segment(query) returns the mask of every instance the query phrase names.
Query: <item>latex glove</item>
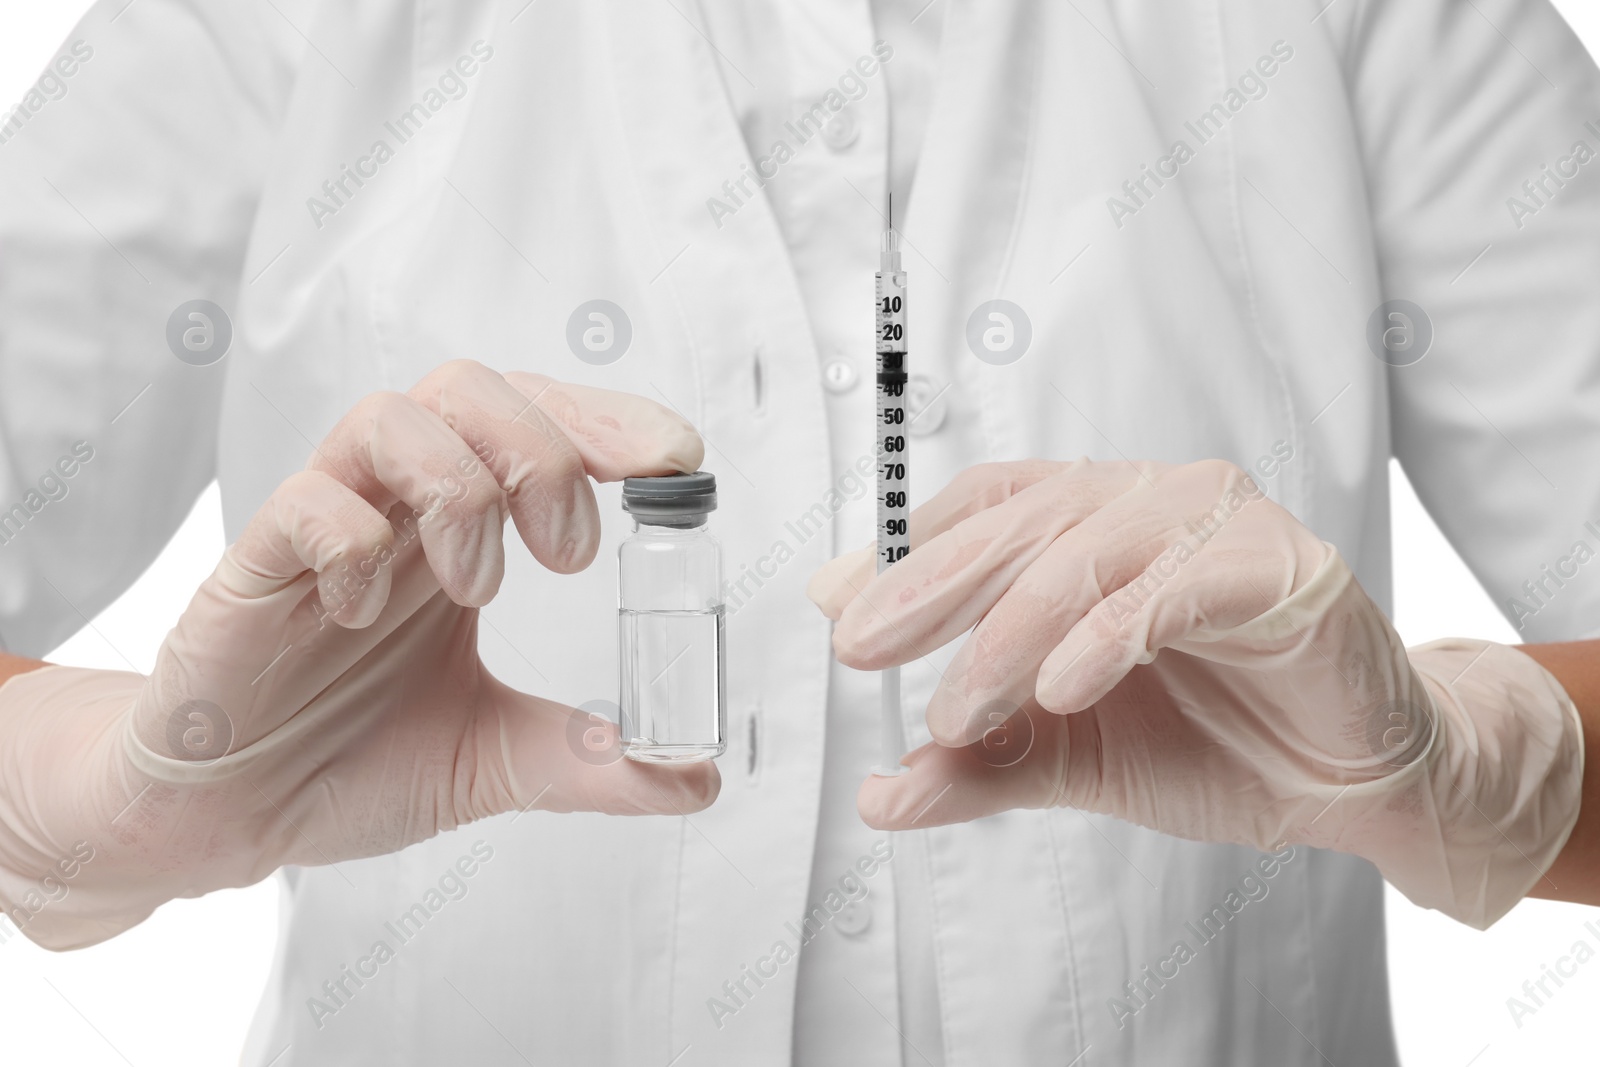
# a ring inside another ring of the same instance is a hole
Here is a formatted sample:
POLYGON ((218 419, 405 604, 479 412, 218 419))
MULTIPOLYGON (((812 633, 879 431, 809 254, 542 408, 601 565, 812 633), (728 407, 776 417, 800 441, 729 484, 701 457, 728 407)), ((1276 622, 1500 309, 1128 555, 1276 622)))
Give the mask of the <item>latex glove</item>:
POLYGON ((912 553, 876 578, 871 548, 832 561, 815 575, 808 593, 837 624, 833 643, 840 662, 865 671, 911 662, 973 629, 936 688, 926 713, 935 742, 907 755, 907 774, 868 779, 858 796, 862 818, 878 829, 900 829, 963 821, 1010 809, 1064 805, 1116 816, 1179 837, 1272 849, 1286 843, 1335 848, 1365 857, 1412 900, 1481 927, 1493 922, 1532 887, 1559 852, 1577 817, 1582 771, 1581 728, 1576 710, 1555 678, 1522 652, 1484 642, 1441 642, 1408 652, 1339 556, 1230 464, 1025 463, 973 467, 912 515, 912 553))
POLYGON ((407 394, 377 393, 357 405, 325 439, 305 471, 289 477, 271 496, 199 590, 160 650, 153 676, 53 666, 17 676, 0 688, 0 900, 32 939, 52 949, 90 944, 135 925, 166 899, 254 883, 284 864, 315 865, 390 852, 478 818, 520 809, 652 813, 695 812, 714 800, 720 780, 709 762, 679 769, 592 755, 606 728, 568 707, 512 690, 490 676, 477 655, 477 608, 493 598, 503 573, 503 519, 509 514, 533 557, 556 573, 582 570, 595 556, 601 527, 589 477, 604 481, 698 469, 704 446, 688 423, 649 400, 456 361, 438 368, 407 394))

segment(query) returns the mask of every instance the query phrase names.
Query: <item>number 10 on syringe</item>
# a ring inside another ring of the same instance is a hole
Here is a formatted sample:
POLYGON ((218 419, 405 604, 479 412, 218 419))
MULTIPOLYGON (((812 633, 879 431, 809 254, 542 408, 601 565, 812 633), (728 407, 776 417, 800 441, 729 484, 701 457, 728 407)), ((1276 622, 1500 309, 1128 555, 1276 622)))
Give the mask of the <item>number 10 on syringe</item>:
MULTIPOLYGON (((876 278, 877 572, 881 573, 909 552, 909 456, 907 447, 905 398, 907 380, 906 301, 906 276, 902 268, 898 234, 891 225, 883 235, 879 271, 876 278)), ((900 714, 900 672, 898 667, 881 671, 881 754, 878 774, 893 775, 903 770, 898 761, 906 749, 900 714)))

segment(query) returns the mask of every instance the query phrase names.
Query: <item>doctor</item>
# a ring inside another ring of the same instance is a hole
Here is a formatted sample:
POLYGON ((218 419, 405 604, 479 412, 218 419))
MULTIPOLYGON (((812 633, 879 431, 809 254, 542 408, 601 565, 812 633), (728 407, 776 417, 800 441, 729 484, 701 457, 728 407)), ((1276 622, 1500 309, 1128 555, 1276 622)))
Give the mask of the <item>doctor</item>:
MULTIPOLYGON (((858 817, 855 792, 874 762, 876 678, 833 660, 832 624, 804 598, 813 572, 871 535, 868 295, 884 188, 894 190, 913 280, 914 493, 922 499, 990 461, 1230 460, 1342 558, 1380 607, 1388 601, 1387 459, 1397 454, 1446 532, 1533 639, 1589 633, 1600 595, 1580 578, 1526 593, 1600 515, 1596 444, 1600 188, 1590 173, 1600 92, 1595 68, 1546 3, 1095 3, 588 4, 413 0, 344 4, 145 1, 97 5, 61 51, 49 87, 6 123, 0 153, 0 401, 12 522, 0 555, 0 638, 21 656, 46 652, 134 580, 212 477, 220 479, 232 548, 145 678, 30 669, 0 690, 8 730, 4 903, 43 877, 93 890, 43 902, 24 929, 61 947, 113 935, 164 899, 287 870, 282 939, 245 1062, 924 1063, 1392 1063, 1378 872, 1340 852, 1201 845, 1063 807, 887 835, 858 817), (729 560, 730 751, 717 768, 670 775, 602 761, 563 734, 613 693, 614 579, 604 562, 623 534, 613 478, 700 460, 724 497, 714 523, 729 560), (215 758, 172 760, 172 714, 235 734, 215 758), (98 835, 58 835, 38 818, 63 804, 98 835), (242 625, 233 597, 266 603, 272 639, 242 625), (25 757, 51 805, 10 787, 25 757), (67 767, 44 756, 82 743, 99 758, 67 767), (1174 979, 1133 990, 1189 946, 1174 979), (133 784, 123 808, 81 810, 133 784)), ((924 713, 962 644, 952 640, 906 666, 906 729, 916 745, 932 739, 924 713)))

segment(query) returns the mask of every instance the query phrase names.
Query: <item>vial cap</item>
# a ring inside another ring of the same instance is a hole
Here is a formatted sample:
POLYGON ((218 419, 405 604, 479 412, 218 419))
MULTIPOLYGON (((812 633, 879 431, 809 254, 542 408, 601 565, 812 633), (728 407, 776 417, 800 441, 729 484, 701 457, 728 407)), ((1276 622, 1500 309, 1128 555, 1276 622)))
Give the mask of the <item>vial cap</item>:
POLYGON ((698 525, 707 513, 717 508, 716 475, 705 471, 655 477, 630 477, 623 480, 622 508, 642 523, 654 525, 698 525))

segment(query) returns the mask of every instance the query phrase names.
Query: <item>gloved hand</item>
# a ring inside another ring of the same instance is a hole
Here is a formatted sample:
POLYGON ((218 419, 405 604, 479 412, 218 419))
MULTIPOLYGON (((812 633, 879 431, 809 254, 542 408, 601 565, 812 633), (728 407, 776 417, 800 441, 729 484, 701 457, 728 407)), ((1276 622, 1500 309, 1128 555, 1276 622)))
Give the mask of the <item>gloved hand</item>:
POLYGON ((477 655, 477 608, 492 599, 503 576, 503 520, 509 513, 530 553, 552 571, 571 574, 592 562, 601 529, 590 477, 601 481, 698 469, 704 446, 691 426, 650 400, 519 373, 504 375, 464 360, 439 367, 407 394, 379 393, 356 405, 318 448, 307 469, 284 480, 224 555, 162 646, 152 676, 51 666, 16 676, 0 689, 0 904, 28 915, 47 877, 66 890, 27 919, 23 932, 47 948, 78 947, 105 939, 143 920, 165 900, 258 881, 283 864, 315 865, 390 852, 470 821, 522 808, 634 814, 696 812, 714 800, 720 782, 712 763, 681 767, 585 760, 570 738, 603 729, 573 709, 513 690, 490 676, 477 655))
POLYGON ((1064 805, 1112 815, 1179 837, 1272 849, 1284 843, 1334 848, 1366 857, 1411 900, 1484 928, 1519 900, 1554 861, 1577 817, 1583 771, 1579 715, 1559 683, 1528 656, 1481 640, 1437 642, 1408 652, 1339 556, 1230 464, 1060 463, 1036 461, 972 467, 911 516, 913 552, 878 577, 870 548, 831 561, 814 576, 808 594, 837 624, 833 644, 841 663, 868 671, 911 662, 974 628, 938 684, 926 713, 935 742, 907 755, 904 775, 869 778, 857 798, 863 819, 878 829, 900 829, 963 821, 1010 809, 1064 805))

